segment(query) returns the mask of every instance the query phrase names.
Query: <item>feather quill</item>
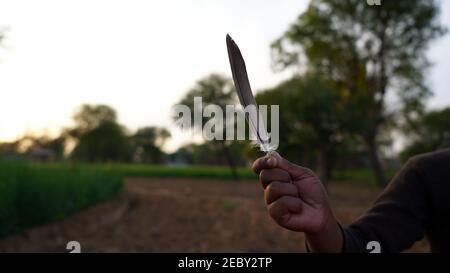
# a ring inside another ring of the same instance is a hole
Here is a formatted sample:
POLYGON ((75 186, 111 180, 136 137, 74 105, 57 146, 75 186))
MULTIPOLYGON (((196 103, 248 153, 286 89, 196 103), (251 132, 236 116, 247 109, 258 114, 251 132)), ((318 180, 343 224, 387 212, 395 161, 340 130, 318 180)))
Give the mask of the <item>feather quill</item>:
POLYGON ((264 125, 263 119, 259 118, 261 116, 250 86, 245 63, 241 53, 237 45, 231 37, 227 33, 226 40, 229 59, 234 83, 240 102, 243 108, 245 108, 250 105, 254 106, 257 112, 250 111, 246 117, 248 123, 252 134, 256 137, 256 145, 264 152, 268 153, 275 150, 274 146, 270 145, 269 136, 264 125))

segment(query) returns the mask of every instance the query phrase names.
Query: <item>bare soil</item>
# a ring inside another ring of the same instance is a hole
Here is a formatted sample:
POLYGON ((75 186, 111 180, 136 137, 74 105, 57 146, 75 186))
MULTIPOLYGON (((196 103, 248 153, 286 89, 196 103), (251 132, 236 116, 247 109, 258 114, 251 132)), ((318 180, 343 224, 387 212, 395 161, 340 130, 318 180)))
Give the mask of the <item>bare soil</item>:
MULTIPOLYGON (((80 242, 82 252, 305 252, 303 234, 289 231, 279 227, 271 220, 264 206, 261 186, 256 182, 213 181, 186 179, 130 178, 125 181, 124 189, 120 197, 115 200, 92 207, 65 220, 49 224, 0 240, 0 252, 66 252, 66 242, 74 240, 80 242)), ((340 221, 344 224, 348 224, 362 214, 371 204, 379 192, 375 189, 339 183, 330 185, 329 192, 332 204, 340 221)), ((422 241, 413 246, 411 252, 428 252, 427 241, 422 241)))

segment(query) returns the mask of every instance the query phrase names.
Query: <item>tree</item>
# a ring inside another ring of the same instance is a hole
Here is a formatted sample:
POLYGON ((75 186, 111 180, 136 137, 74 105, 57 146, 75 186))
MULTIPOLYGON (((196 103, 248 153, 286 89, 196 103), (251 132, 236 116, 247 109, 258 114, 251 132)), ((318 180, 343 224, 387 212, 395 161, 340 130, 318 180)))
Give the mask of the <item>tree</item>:
POLYGON ((76 133, 82 134, 86 132, 96 128, 103 123, 111 122, 115 123, 117 119, 117 115, 114 109, 107 105, 92 105, 84 104, 77 109, 73 117, 75 124, 76 133))
POLYGON ((20 158, 20 154, 18 151, 18 142, 16 141, 12 142, 4 142, 0 143, 0 160, 7 159, 16 159, 20 158))
MULTIPOLYGON (((218 74, 212 74, 199 80, 192 89, 191 88, 178 104, 187 105, 191 109, 191 113, 194 113, 194 97, 202 97, 202 107, 209 104, 214 104, 219 106, 225 114, 226 105, 232 105, 236 104, 236 97, 233 84, 230 79, 218 74)), ((221 148, 224 156, 230 167, 233 176, 236 181, 238 178, 235 160, 234 160, 229 148, 230 142, 224 139, 215 141, 221 148)), ((197 124, 192 116, 183 118, 190 118, 191 120, 192 128, 200 132, 205 124, 209 119, 205 117, 202 117, 201 123, 197 124)), ((229 121, 224 119, 224 128, 215 128, 225 134, 226 132, 226 126, 230 126, 229 121)), ((179 119, 179 117, 175 117, 175 121, 179 119)))
POLYGON ((386 102, 389 92, 396 90, 401 106, 395 111, 403 112, 405 119, 423 110, 424 100, 430 93, 424 82, 424 71, 429 65, 425 52, 430 41, 442 35, 445 31, 437 20, 438 8, 436 1, 431 0, 407 0, 385 1, 379 6, 368 6, 365 1, 355 0, 313 0, 305 11, 281 38, 275 41, 272 46, 275 66, 278 70, 290 67, 299 67, 303 70, 316 73, 334 82, 340 89, 346 100, 346 109, 349 109, 347 128, 359 135, 366 145, 375 175, 380 186, 384 186, 386 181, 379 156, 377 138, 384 125, 392 119, 392 109, 388 109, 386 102))
POLYGON ((131 142, 133 147, 133 151, 134 159, 139 162, 158 164, 164 163, 165 159, 165 153, 161 149, 165 142, 170 136, 170 132, 165 128, 151 127, 144 127, 138 129, 135 134, 131 136, 131 142))
POLYGON ((296 77, 282 83, 274 88, 266 90, 257 94, 256 98, 259 104, 279 104, 281 110, 279 124, 281 133, 279 150, 284 156, 310 166, 315 166, 321 178, 324 182, 330 179, 337 146, 343 141, 342 120, 341 121, 343 111, 339 96, 339 90, 334 87, 332 83, 313 75, 307 75, 303 77, 296 77))
POLYGON ((112 162, 129 161, 131 156, 130 146, 128 142, 128 138, 123 127, 117 123, 115 110, 108 106, 104 105, 83 105, 74 116, 75 127, 69 130, 68 134, 75 139, 76 145, 71 153, 70 157, 77 160, 92 162, 112 162))
POLYGON ((124 132, 123 128, 118 124, 114 122, 107 121, 100 124, 96 127, 81 135, 76 146, 72 152, 71 157, 78 160, 92 162, 120 162, 129 161, 131 155, 127 137, 124 132))
POLYGON ((405 134, 408 134, 409 143, 401 153, 400 156, 403 161, 405 161, 412 156, 423 153, 435 151, 436 150, 450 147, 450 107, 444 109, 431 111, 411 122, 405 129, 405 134))

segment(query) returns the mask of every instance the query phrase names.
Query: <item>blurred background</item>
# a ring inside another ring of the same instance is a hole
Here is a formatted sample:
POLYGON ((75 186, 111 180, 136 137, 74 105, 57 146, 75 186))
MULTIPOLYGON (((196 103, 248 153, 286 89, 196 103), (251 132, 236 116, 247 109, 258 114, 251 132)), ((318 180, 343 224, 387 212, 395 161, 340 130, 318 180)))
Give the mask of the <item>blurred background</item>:
MULTIPOLYGON (((402 165, 412 156, 450 147, 450 56, 450 37, 446 35, 450 22, 450 2, 426 0, 381 1, 381 5, 370 5, 364 0, 208 1, 204 0, 170 1, 10 1, 0 0, 0 252, 66 252, 67 241, 79 241, 83 252, 304 252, 304 235, 284 230, 271 221, 264 207, 262 190, 248 166, 261 154, 246 141, 203 141, 200 128, 184 131, 176 126, 171 106, 181 103, 193 108, 193 96, 202 96, 204 104, 237 104, 224 37, 228 32, 239 45, 246 61, 250 79, 258 104, 280 105, 280 154, 292 161, 315 170, 326 186, 338 218, 347 225, 366 210, 402 165)), ((416 244, 410 251, 429 251, 425 240, 416 244)))

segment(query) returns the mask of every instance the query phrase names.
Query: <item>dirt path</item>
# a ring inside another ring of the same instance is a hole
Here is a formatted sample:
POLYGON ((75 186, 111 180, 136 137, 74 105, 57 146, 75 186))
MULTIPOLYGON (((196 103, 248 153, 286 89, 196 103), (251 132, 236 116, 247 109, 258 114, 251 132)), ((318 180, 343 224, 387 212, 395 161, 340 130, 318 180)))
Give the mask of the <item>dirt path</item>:
MULTIPOLYGON (((183 179, 135 178, 126 180, 123 193, 117 200, 96 206, 71 217, 66 220, 36 228, 23 233, 0 240, 0 252, 65 252, 66 242, 74 240, 79 241, 83 252, 304 252, 304 240, 302 234, 287 231, 277 226, 267 215, 262 198, 262 191, 257 183, 238 183, 227 181, 207 181, 183 179)), ((373 191, 364 188, 352 187, 340 184, 330 187, 330 195, 338 217, 345 224, 355 219, 368 207, 376 195, 373 191)), ((422 242, 415 246, 413 250, 426 251, 426 243, 422 242)))

